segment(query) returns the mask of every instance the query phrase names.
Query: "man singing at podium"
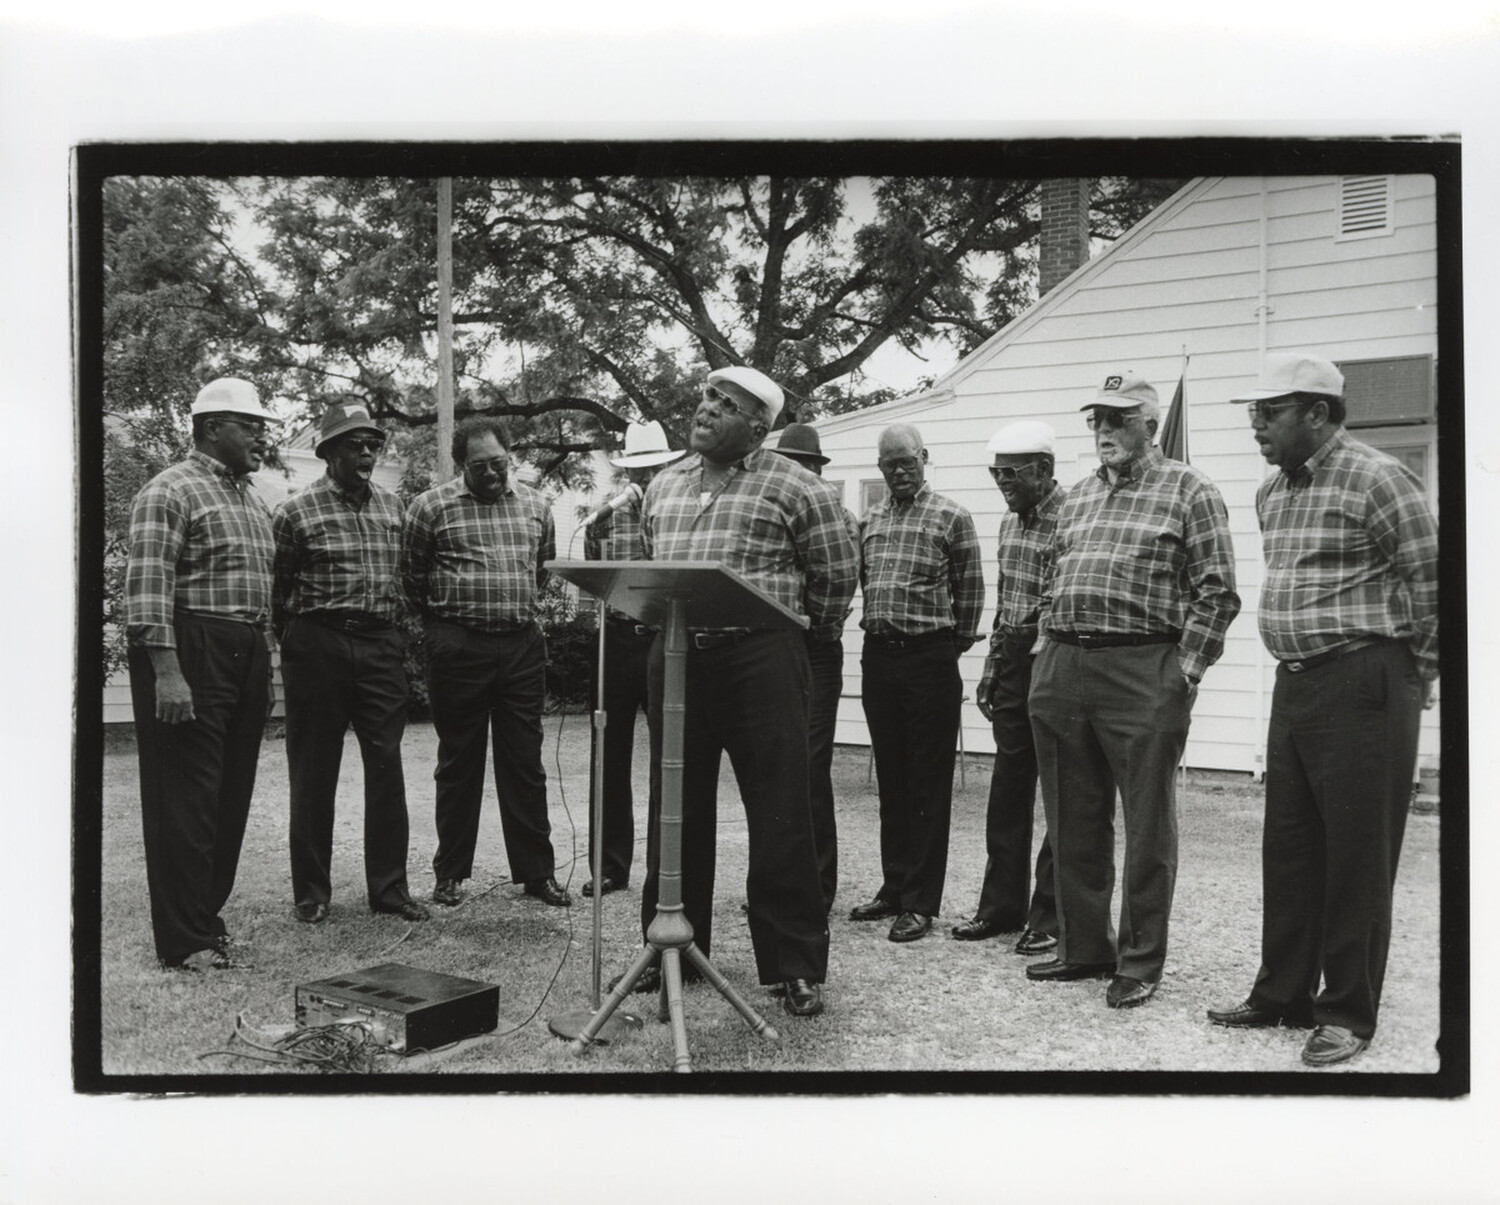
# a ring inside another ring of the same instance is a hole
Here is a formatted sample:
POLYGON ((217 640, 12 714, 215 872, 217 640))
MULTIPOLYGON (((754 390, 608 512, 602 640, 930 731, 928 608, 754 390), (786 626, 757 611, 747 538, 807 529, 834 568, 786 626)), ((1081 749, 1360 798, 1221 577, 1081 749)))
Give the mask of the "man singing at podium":
MULTIPOLYGON (((760 983, 783 990, 785 1011, 800 1018, 821 1013, 829 943, 808 795, 808 699, 810 672, 805 636, 797 630, 688 630, 683 786, 682 895, 697 948, 710 955, 715 860, 717 784, 722 753, 728 751, 745 808, 748 832, 748 919, 760 983)), ((691 428, 689 457, 661 471, 648 489, 642 507, 642 538, 648 556, 656 561, 715 561, 733 570, 814 625, 843 622, 857 583, 858 555, 835 497, 809 471, 761 446, 784 406, 784 392, 762 372, 736 365, 709 373, 691 428)), ((664 667, 662 640, 658 639, 651 654, 648 687, 652 735, 651 816, 642 904, 643 932, 656 915, 658 897, 661 725, 664 667)), ((660 967, 654 964, 634 983, 635 991, 654 991, 660 987, 660 967)))

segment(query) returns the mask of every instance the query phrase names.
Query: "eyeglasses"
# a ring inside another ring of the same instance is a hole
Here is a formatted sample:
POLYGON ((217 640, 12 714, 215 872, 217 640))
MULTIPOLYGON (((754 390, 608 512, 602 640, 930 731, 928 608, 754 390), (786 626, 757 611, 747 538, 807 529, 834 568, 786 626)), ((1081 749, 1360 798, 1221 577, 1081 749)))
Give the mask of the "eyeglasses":
POLYGON ((734 412, 750 423, 761 421, 758 415, 753 415, 740 407, 730 395, 711 384, 705 384, 702 388, 702 395, 705 400, 734 412))
POLYGON ((1140 409, 1125 410, 1099 407, 1089 412, 1085 419, 1088 430, 1097 431, 1101 426, 1109 430, 1119 430, 1131 421, 1142 417, 1140 409))
POLYGON ((906 457, 895 459, 881 459, 877 461, 877 466, 883 474, 902 472, 910 473, 916 471, 921 462, 917 457, 906 457))
POLYGON ((1249 419, 1252 425, 1261 421, 1270 424, 1281 412, 1307 404, 1299 400, 1285 401, 1271 400, 1248 402, 1247 409, 1249 419))
POLYGON ((343 440, 342 447, 354 452, 378 452, 382 449, 385 442, 383 438, 365 437, 367 438, 354 438, 343 440))
POLYGON ((990 466, 989 473, 996 482, 1016 481, 1023 476, 1032 474, 1037 469, 1037 464, 1033 461, 1020 466, 990 466))
POLYGON ((257 439, 264 438, 267 434, 267 425, 262 421, 246 420, 230 417, 222 417, 219 421, 238 427, 249 432, 257 439))
POLYGON ((476 476, 504 476, 508 471, 510 460, 504 457, 489 460, 464 463, 464 470, 476 476))

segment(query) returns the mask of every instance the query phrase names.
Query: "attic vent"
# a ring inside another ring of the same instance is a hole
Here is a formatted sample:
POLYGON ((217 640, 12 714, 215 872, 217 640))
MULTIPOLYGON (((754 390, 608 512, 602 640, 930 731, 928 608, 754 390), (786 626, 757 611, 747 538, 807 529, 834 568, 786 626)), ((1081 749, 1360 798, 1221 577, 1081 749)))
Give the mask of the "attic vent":
POLYGON ((1380 236, 1392 233, 1392 176, 1345 176, 1340 178, 1338 217, 1338 240, 1380 236))

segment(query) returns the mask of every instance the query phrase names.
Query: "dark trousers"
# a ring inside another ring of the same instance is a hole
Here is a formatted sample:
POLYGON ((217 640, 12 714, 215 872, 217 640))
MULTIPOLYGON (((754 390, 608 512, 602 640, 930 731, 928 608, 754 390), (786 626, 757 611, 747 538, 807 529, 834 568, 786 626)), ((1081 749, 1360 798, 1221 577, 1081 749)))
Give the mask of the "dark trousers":
POLYGON ((876 895, 903 911, 935 917, 940 911, 946 871, 951 817, 952 787, 962 695, 955 642, 950 632, 939 632, 896 647, 867 636, 862 656, 862 701, 873 750, 878 785, 882 884, 876 895))
MULTIPOLYGON (((647 664, 655 633, 649 630, 637 634, 635 621, 606 619, 605 637, 603 785, 602 800, 602 874, 625 886, 629 880, 635 841, 633 816, 634 804, 631 780, 637 713, 647 706, 647 664)), ((589 834, 589 866, 593 869, 593 813, 591 808, 589 834)), ((591 701, 598 702, 597 664, 591 682, 591 701)), ((591 759, 597 755, 598 730, 591 730, 591 759)))
POLYGON ((834 792, 832 782, 832 764, 837 715, 843 682, 842 672, 844 652, 841 640, 823 641, 809 639, 807 643, 811 676, 810 709, 808 733, 810 782, 809 793, 821 887, 826 913, 831 911, 837 888, 838 855, 834 792))
POLYGON ((512 879, 523 883, 550 877, 555 869, 542 758, 545 655, 543 636, 535 623, 511 634, 489 634, 431 617, 426 624, 429 696, 440 747, 435 771, 438 848, 432 862, 436 879, 466 880, 472 873, 483 795, 487 735, 492 731, 495 784, 512 879))
MULTIPOLYGON (((722 754, 727 752, 736 776, 747 820, 748 870, 746 885, 749 927, 760 983, 769 984, 799 977, 820 983, 826 978, 829 938, 819 880, 808 794, 809 671, 805 636, 799 632, 756 632, 734 645, 687 652, 682 817, 682 891, 685 914, 700 950, 710 952, 716 853, 717 791, 722 754)), ((649 677, 650 708, 653 712, 650 826, 641 913, 643 932, 656 914, 660 865, 660 767, 662 752, 661 714, 664 679, 663 642, 659 637, 651 653, 649 677)))
POLYGON ((1188 733, 1191 704, 1173 644, 1087 650, 1050 641, 1036 658, 1029 701, 1047 822, 1054 853, 1060 959, 1072 963, 1118 963, 1118 973, 1148 983, 1159 982, 1164 965, 1178 857, 1175 774, 1188 733), (1124 875, 1118 944, 1110 913, 1114 882, 1114 812, 1117 787, 1123 811, 1125 840, 1124 875))
POLYGON ((1299 674, 1277 669, 1267 745, 1266 811, 1263 841, 1263 962, 1251 995, 1252 1004, 1316 1023, 1342 1026, 1367 1039, 1374 1034, 1390 939, 1393 891, 1416 763, 1423 688, 1406 644, 1390 640, 1299 674))
POLYGON ((155 676, 147 650, 131 647, 128 662, 139 759, 143 830, 155 949, 162 963, 172 965, 199 951, 212 948, 227 932, 219 914, 232 890, 251 801, 269 698, 269 652, 263 630, 247 624, 179 613, 174 624, 179 666, 192 692, 195 719, 171 725, 155 719, 155 676))
POLYGON ((409 830, 401 751, 409 692, 403 662, 407 638, 396 625, 370 631, 346 632, 309 617, 291 617, 280 642, 286 713, 285 739, 290 781, 289 845, 294 902, 327 904, 331 897, 331 863, 336 794, 346 732, 352 724, 360 747, 364 773, 364 863, 369 907, 390 910, 408 901, 407 864, 409 830))
POLYGON ((975 919, 994 924, 1004 931, 1026 928, 1053 936, 1057 933, 1053 856, 1050 838, 1045 832, 1035 863, 1035 888, 1028 899, 1038 769, 1028 703, 1032 674, 1031 637, 1007 639, 996 654, 992 725, 996 748, 986 815, 987 860, 975 919))

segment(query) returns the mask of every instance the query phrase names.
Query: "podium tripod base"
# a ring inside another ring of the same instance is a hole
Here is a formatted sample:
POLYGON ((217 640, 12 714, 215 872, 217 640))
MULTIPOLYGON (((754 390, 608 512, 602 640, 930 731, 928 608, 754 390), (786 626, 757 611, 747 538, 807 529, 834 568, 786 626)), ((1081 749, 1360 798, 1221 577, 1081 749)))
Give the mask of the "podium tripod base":
MULTIPOLYGON (((571 1041, 577 1039, 599 1010, 570 1010, 548 1020, 548 1028, 558 1038, 571 1041)), ((641 1028, 644 1024, 643 1019, 631 1013, 618 1010, 607 1019, 591 1038, 592 1044, 605 1045, 615 1042, 628 1030, 641 1028)))
POLYGON ((779 1032, 762 1018, 695 945, 690 942, 684 947, 670 946, 661 950, 648 944, 573 1042, 572 1050, 575 1055, 583 1053, 609 1023, 642 974, 660 958, 662 966, 662 985, 657 1019, 671 1022, 674 1047, 674 1070, 683 1074, 692 1070, 688 1049, 680 958, 685 957, 704 977, 742 1016, 755 1034, 771 1041, 779 1040, 779 1032))

